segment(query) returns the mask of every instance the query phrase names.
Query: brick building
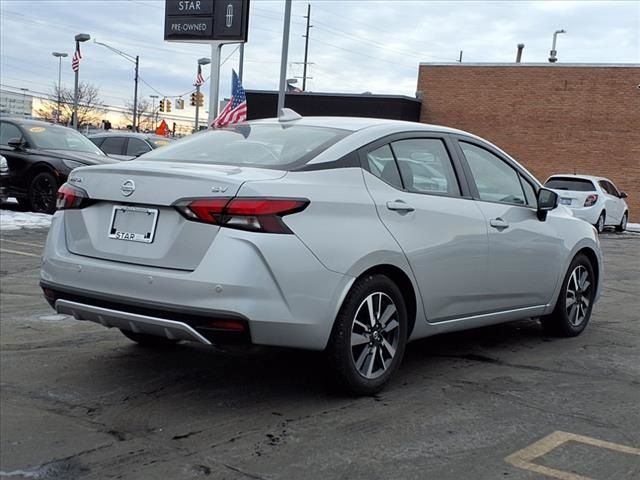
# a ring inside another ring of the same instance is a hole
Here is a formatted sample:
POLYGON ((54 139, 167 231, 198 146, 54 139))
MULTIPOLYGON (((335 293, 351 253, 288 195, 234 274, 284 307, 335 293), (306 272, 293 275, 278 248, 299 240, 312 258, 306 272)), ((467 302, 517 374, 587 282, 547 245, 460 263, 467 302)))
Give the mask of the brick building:
POLYGON ((640 222, 640 65, 588 64, 440 64, 424 63, 420 65, 417 89, 423 100, 420 121, 454 127, 474 133, 495 143, 516 158, 542 181, 554 173, 582 173, 608 177, 622 190, 629 194, 630 221, 640 222))

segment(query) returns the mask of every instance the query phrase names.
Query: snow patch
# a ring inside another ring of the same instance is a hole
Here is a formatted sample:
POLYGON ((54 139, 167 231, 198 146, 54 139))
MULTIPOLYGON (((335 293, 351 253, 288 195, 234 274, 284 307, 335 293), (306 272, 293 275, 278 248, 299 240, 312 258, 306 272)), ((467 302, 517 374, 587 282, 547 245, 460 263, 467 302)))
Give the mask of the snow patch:
POLYGON ((44 228, 48 228, 51 223, 51 215, 47 214, 26 212, 17 212, 17 211, 1 209, 0 212, 0 230, 4 231, 25 229, 44 228))
POLYGON ((627 226, 627 231, 636 233, 640 233, 640 224, 638 223, 628 223, 627 226))

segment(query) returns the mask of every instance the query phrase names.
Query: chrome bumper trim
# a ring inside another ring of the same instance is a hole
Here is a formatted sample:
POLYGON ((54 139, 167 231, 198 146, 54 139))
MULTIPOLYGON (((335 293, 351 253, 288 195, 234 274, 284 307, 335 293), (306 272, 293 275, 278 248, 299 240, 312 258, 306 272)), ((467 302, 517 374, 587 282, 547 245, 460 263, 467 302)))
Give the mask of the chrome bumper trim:
POLYGON ((60 299, 55 302, 55 308, 58 313, 70 315, 77 319, 95 322, 109 328, 116 328, 178 340, 196 341, 208 345, 212 345, 212 343, 190 326, 181 322, 120 311, 60 299))

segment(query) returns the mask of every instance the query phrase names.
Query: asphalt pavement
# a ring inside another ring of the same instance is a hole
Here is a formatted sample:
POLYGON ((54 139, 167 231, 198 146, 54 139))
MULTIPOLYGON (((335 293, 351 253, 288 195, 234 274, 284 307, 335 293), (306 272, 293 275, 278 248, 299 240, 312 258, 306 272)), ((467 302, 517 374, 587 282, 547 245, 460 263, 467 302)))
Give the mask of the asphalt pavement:
POLYGON ((605 290, 586 331, 575 339, 546 338, 534 319, 426 339, 410 344, 400 373, 380 395, 363 398, 344 397, 329 387, 321 354, 287 350, 231 351, 223 354, 193 343, 163 350, 142 349, 116 331, 53 314, 38 288, 40 255, 47 230, 3 231, 0 246, 0 477, 47 479, 178 479, 203 478, 228 479, 516 479, 613 480, 640 479, 640 235, 607 233, 601 237, 605 255, 605 290))

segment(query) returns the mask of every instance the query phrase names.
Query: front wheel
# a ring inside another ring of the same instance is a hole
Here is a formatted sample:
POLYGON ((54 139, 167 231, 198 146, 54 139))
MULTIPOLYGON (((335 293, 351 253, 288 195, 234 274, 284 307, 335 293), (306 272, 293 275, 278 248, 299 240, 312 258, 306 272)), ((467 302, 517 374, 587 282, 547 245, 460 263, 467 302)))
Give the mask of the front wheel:
POLYGON ((584 255, 580 254, 575 257, 570 266, 564 280, 562 288, 553 313, 540 319, 542 325, 545 332, 556 336, 571 337, 579 335, 586 327, 590 319, 596 292, 596 285, 593 267, 590 260, 584 255))
POLYGON ((621 223, 617 226, 616 227, 616 231, 619 232, 623 232, 627 229, 628 217, 628 212, 625 212, 622 218, 621 223))
POLYGON ((407 337, 407 312, 403 296, 394 282, 384 275, 370 275, 360 279, 355 283, 344 302, 336 320, 327 351, 335 380, 341 388, 349 393, 361 395, 370 395, 380 391, 398 368, 403 358, 407 337))
POLYGON ((29 187, 28 198, 31 208, 33 212, 53 214, 56 209, 56 202, 58 186, 56 178, 50 172, 41 172, 33 178, 29 187))

